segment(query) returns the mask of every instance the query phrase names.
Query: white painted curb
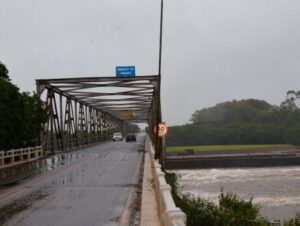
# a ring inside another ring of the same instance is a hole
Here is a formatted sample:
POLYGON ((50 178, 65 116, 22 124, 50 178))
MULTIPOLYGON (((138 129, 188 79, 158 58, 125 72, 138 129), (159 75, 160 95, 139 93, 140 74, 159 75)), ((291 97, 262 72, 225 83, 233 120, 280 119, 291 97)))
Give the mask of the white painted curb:
POLYGON ((181 209, 176 207, 173 198, 171 194, 171 189, 170 185, 166 183, 165 177, 165 173, 161 169, 161 165, 157 162, 159 161, 154 159, 154 151, 153 147, 149 138, 148 137, 146 142, 149 146, 148 150, 150 156, 153 179, 157 202, 160 221, 163 226, 186 226, 186 215, 181 210, 181 209))

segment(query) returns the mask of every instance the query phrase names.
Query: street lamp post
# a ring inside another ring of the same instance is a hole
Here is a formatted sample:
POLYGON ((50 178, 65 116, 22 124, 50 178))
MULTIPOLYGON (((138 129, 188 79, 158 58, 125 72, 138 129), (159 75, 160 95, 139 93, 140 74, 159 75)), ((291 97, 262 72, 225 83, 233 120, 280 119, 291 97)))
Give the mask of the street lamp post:
POLYGON ((156 149, 156 153, 155 157, 157 160, 158 158, 160 163, 163 167, 164 163, 164 156, 163 151, 164 147, 163 146, 163 140, 164 138, 159 137, 159 123, 163 122, 162 121, 161 110, 161 71, 162 51, 162 41, 163 21, 163 0, 161 0, 161 4, 160 21, 160 28, 159 47, 159 55, 158 82, 158 87, 157 96, 156 101, 157 99, 156 118, 156 145, 155 143, 156 149))

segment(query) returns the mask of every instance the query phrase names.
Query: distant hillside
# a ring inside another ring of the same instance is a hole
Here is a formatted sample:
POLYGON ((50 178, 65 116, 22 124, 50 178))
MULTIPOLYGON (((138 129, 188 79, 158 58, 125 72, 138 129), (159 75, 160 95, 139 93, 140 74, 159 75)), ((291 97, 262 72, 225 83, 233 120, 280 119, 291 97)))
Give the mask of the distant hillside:
POLYGON ((170 127, 169 133, 167 137, 167 145, 171 146, 182 145, 199 145, 222 144, 276 144, 283 143, 300 144, 300 110, 296 109, 290 110, 285 107, 274 106, 262 100, 250 99, 237 101, 237 100, 220 103, 212 107, 196 111, 191 117, 191 124, 170 127))

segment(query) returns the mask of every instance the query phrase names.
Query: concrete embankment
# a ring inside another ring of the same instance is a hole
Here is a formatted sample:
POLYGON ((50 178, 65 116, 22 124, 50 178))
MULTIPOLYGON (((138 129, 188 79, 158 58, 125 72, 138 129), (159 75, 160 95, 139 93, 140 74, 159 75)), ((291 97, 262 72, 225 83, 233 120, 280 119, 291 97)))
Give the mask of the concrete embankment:
POLYGON ((172 156, 168 156, 165 162, 167 169, 190 169, 213 168, 229 168, 252 167, 264 167, 287 166, 293 166, 300 165, 300 155, 299 150, 295 149, 296 150, 268 151, 263 151, 259 152, 255 151, 248 151, 246 152, 238 151, 227 153, 222 152, 210 153, 204 153, 201 155, 194 155, 172 156))

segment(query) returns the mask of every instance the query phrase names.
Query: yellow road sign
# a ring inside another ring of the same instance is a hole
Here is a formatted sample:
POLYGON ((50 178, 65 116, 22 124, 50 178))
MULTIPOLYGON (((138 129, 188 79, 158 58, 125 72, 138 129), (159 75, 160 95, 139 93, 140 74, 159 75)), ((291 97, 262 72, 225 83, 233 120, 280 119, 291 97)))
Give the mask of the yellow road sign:
MULTIPOLYGON (((168 126, 167 128, 166 123, 159 123, 159 127, 158 132, 159 132, 158 136, 161 137, 163 137, 167 135, 168 131, 168 126)), ((156 125, 154 128, 154 132, 156 135, 156 125)))

